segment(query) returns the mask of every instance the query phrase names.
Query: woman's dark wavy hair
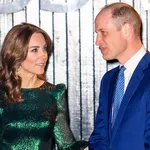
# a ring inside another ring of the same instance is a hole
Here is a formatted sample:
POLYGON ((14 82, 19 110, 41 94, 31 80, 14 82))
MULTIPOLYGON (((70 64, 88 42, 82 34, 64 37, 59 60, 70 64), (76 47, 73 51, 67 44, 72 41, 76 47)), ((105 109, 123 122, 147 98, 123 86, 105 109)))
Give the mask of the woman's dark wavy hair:
MULTIPOLYGON (((22 101, 21 90, 21 78, 17 73, 17 71, 23 61, 26 59, 28 51, 28 47, 31 36, 35 33, 41 33, 44 37, 46 41, 47 46, 47 50, 49 57, 51 54, 51 50, 52 44, 51 40, 49 36, 45 31, 38 27, 32 24, 26 23, 22 23, 12 27, 12 28, 7 34, 2 45, 2 47, 0 53, 0 79, 3 84, 5 96, 5 100, 11 102, 17 102, 22 101)), ((37 76, 41 79, 45 80, 45 74, 37 76)))

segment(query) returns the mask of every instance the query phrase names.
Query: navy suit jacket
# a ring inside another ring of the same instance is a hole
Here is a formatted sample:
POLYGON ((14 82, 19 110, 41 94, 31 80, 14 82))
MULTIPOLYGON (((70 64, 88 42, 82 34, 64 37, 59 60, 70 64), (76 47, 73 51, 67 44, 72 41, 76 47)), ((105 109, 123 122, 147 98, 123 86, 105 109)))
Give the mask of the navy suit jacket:
POLYGON ((92 150, 150 150, 150 54, 148 51, 143 57, 136 68, 130 80, 124 95, 115 123, 113 129, 111 126, 111 111, 114 91, 115 87, 116 79, 119 69, 119 66, 113 69, 105 74, 101 82, 99 101, 99 105, 93 131, 89 139, 89 149, 92 150))

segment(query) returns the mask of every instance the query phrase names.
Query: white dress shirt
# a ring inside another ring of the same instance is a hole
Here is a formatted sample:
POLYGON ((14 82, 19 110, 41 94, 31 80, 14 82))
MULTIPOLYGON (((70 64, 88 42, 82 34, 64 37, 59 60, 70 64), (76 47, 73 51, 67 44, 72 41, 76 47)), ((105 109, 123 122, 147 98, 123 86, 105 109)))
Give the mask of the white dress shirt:
MULTIPOLYGON (((124 84, 124 94, 126 90, 129 82, 134 71, 138 64, 142 58, 146 53, 146 51, 144 47, 142 46, 138 52, 127 61, 124 65, 126 69, 124 72, 125 81, 124 84)), ((112 117, 113 119, 114 107, 114 103, 112 106, 112 117)), ((121 65, 120 66, 121 68, 121 65)))
POLYGON ((138 52, 127 61, 124 65, 126 69, 124 72, 125 82, 124 88, 124 92, 125 92, 128 84, 135 69, 142 58, 146 53, 146 51, 144 47, 142 46, 138 52))

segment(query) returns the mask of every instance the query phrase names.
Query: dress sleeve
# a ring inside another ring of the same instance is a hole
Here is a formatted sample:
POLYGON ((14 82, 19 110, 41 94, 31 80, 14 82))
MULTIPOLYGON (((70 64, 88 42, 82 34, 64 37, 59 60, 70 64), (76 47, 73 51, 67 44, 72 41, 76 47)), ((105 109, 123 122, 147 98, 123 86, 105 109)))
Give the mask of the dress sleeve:
POLYGON ((56 86, 57 91, 58 89, 57 101, 58 115, 57 113, 56 122, 54 127, 54 131, 55 139, 58 145, 59 149, 64 150, 81 150, 84 146, 86 142, 82 141, 76 141, 70 128, 68 124, 68 118, 67 103, 65 93, 65 86, 64 84, 60 84, 56 86))
POLYGON ((57 105, 58 113, 56 118, 56 122, 54 127, 54 131, 55 139, 58 145, 58 147, 64 149, 69 147, 75 143, 75 140, 71 130, 69 127, 67 119, 68 119, 67 106, 65 95, 65 85, 63 84, 58 84, 60 85, 56 85, 57 94, 58 92, 56 99, 57 97, 57 105))

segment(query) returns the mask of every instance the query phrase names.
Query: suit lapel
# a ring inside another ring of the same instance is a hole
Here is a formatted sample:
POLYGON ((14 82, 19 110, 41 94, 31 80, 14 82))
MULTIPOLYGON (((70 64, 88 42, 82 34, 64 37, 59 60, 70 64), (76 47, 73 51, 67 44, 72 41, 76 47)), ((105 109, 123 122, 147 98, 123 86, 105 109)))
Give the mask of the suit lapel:
POLYGON ((140 83, 144 76, 143 71, 144 70, 147 68, 150 62, 150 56, 148 52, 142 59, 139 63, 134 72, 128 85, 125 93, 121 104, 118 113, 114 126, 112 130, 112 138, 111 142, 112 141, 116 133, 121 122, 124 115, 125 109, 126 111, 127 106, 131 99, 138 87, 140 83))
POLYGON ((109 137, 111 141, 111 135, 112 129, 111 125, 112 115, 112 107, 113 99, 114 91, 116 83, 117 76, 119 71, 119 65, 115 70, 113 75, 111 79, 108 95, 109 95, 108 98, 108 103, 109 113, 108 111, 109 117, 108 115, 109 121, 109 137))

